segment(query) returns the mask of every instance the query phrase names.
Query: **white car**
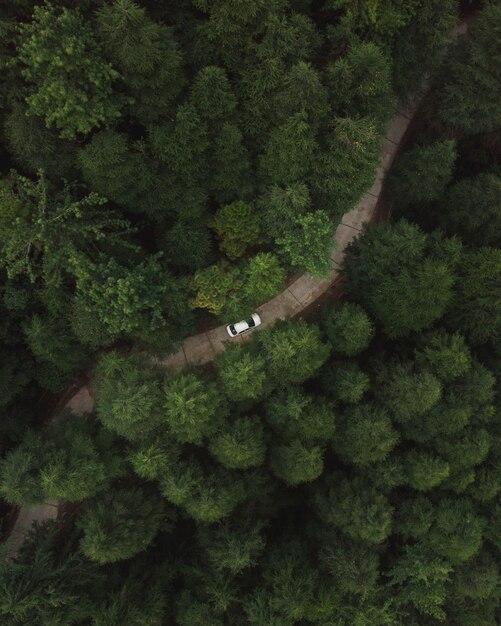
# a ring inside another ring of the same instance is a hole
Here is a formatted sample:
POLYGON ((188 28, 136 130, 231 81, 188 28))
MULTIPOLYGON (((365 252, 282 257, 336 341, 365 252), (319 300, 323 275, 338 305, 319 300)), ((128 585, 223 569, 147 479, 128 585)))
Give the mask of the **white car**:
POLYGON ((228 325, 226 328, 228 333, 231 337, 235 337, 249 331, 258 326, 262 323, 260 316, 256 313, 253 313, 250 319, 241 321, 237 323, 228 325))

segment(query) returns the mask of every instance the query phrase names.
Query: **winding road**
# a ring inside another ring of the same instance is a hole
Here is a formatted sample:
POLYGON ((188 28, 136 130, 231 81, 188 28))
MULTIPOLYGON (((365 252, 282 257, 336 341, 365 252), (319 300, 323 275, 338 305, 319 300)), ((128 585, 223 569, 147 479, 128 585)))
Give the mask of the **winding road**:
MULTIPOLYGON (((362 197, 354 209, 344 215, 336 231, 330 253, 331 263, 331 270, 328 278, 320 279, 304 274, 273 299, 260 306, 257 310, 263 321, 260 329, 272 326, 276 322, 299 314, 329 289, 338 277, 347 246, 357 237, 367 222, 371 221, 382 190, 385 177, 399 151, 402 141, 412 119, 415 115, 429 86, 429 78, 425 77, 419 90, 415 95, 408 99, 406 104, 398 108, 390 122, 382 142, 378 167, 372 186, 362 197)), ((245 341, 241 336, 230 340, 226 331, 226 325, 189 337, 183 341, 178 351, 159 362, 170 372, 191 365, 200 365, 212 361, 216 355, 224 350, 228 342, 245 341)), ((22 507, 9 537, 10 543, 9 556, 15 555, 17 548, 29 531, 33 523, 58 518, 58 501, 47 501, 40 504, 22 507)), ((79 389, 64 407, 70 410, 77 416, 92 412, 94 403, 89 386, 85 385, 79 389)), ((457 25, 451 34, 449 42, 466 33, 470 22, 465 19, 457 25)))

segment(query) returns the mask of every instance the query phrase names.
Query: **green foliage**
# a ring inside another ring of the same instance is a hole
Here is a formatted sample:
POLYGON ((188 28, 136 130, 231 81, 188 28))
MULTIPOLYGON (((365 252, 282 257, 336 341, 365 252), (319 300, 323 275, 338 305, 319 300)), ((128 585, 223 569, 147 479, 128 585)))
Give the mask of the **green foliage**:
POLYGON ((440 198, 451 179, 453 174, 454 163, 457 157, 456 146, 454 140, 446 140, 430 144, 416 145, 399 157, 392 172, 390 179, 390 188, 393 195, 397 200, 399 206, 405 207, 410 205, 431 202, 440 198))
POLYGON ((447 382, 465 374, 469 369, 471 362, 471 356, 470 351, 463 337, 457 333, 453 334, 448 334, 443 331, 434 331, 428 335, 424 335, 422 345, 416 353, 416 361, 431 369, 436 376, 442 381, 447 382))
POLYGON ((226 394, 230 399, 235 400, 258 399, 264 394, 266 387, 266 381, 265 362, 263 357, 252 353, 240 345, 229 345, 222 353, 217 356, 215 361, 218 372, 218 376, 226 394))
POLYGON ((484 524, 481 518, 476 514, 473 505, 466 499, 451 499, 447 498, 440 500, 436 507, 436 515, 434 523, 425 540, 435 552, 454 564, 466 561, 479 551, 482 541, 482 536, 484 524))
POLYGON ((315 492, 313 498, 314 507, 321 520, 326 524, 335 526, 353 540, 376 544, 385 540, 391 532, 392 516, 393 510, 386 497, 378 490, 357 477, 350 480, 342 475, 334 473, 326 476, 324 483, 315 492))
POLYGON ((290 486, 295 486, 301 483, 314 481, 323 472, 323 450, 320 446, 303 443, 301 440, 293 440, 289 443, 272 446, 270 452, 270 466, 273 473, 290 486))
POLYGON ((31 114, 45 117, 46 125, 58 128, 62 137, 73 139, 78 134, 87 133, 95 127, 113 120, 120 115, 119 108, 112 98, 112 82, 120 76, 103 58, 98 44, 90 28, 79 11, 64 7, 60 9, 47 3, 34 8, 32 22, 23 24, 21 28, 21 40, 17 60, 23 66, 22 74, 28 85, 27 101, 31 114))
POLYGON ((398 365, 380 374, 380 381, 386 385, 384 391, 380 388, 379 394, 383 403, 388 409, 397 422, 406 422, 428 411, 440 400, 442 393, 442 386, 439 380, 432 374, 426 371, 420 372, 413 372, 407 365, 398 365))
POLYGON ((416 544, 412 546, 406 546, 403 554, 397 562, 389 572, 390 584, 396 587, 398 601, 405 604, 410 603, 421 612, 441 620, 446 617, 443 608, 446 592, 446 584, 449 580, 449 576, 452 569, 446 560, 425 552, 422 545, 416 544))
POLYGON ((297 387, 289 387, 280 391, 269 399, 266 404, 267 413, 266 414, 267 422, 276 433, 281 441, 298 439, 303 442, 323 442, 331 439, 335 429, 335 419, 332 407, 326 399, 320 397, 316 398, 305 393, 297 387))
POLYGON ((329 217, 325 211, 319 210, 294 218, 290 229, 283 232, 276 240, 280 252, 292 267, 304 270, 313 276, 326 277, 331 269, 330 253, 333 242, 333 227, 329 217))
POLYGON ((247 247, 257 244, 260 240, 260 226, 259 222, 256 218, 255 212, 251 206, 242 201, 237 201, 219 208, 214 217, 213 223, 213 227, 221 241, 220 248, 228 258, 233 260, 243 255, 247 247))
POLYGON ((42 502, 44 498, 40 477, 40 473, 49 449, 48 444, 38 435, 32 431, 27 431, 22 443, 0 461, 0 489, 2 496, 7 502, 24 506, 42 502))
POLYGON ((98 570, 95 564, 89 562, 73 544, 70 537, 62 546, 58 528, 55 522, 45 522, 43 526, 39 525, 34 526, 14 559, 2 558, 0 562, 0 615, 5 624, 19 625, 24 624, 58 624, 68 626, 91 618, 94 611, 96 590, 104 583, 103 572, 98 570))
POLYGON ((213 259, 213 244, 210 230, 204 222, 202 215, 195 223, 190 219, 179 219, 169 231, 160 239, 159 244, 166 260, 175 267, 180 268, 185 271, 193 271, 206 266, 213 259))
POLYGON ((331 215, 338 220, 346 212, 350 210, 363 194, 372 184, 379 157, 379 140, 376 123, 369 117, 336 117, 333 124, 333 131, 326 137, 325 148, 315 161, 314 171, 311 180, 314 193, 319 204, 331 215))
POLYGON ((204 549, 211 564, 216 570, 227 570, 233 574, 239 573, 243 570, 256 564, 258 558, 265 548, 265 542, 262 535, 262 524, 258 523, 254 525, 248 522, 237 525, 233 522, 224 522, 214 526, 203 526, 198 529, 198 539, 204 549))
POLYGON ((149 495, 139 488, 121 489, 114 490, 100 497, 98 502, 90 502, 78 521, 79 528, 84 532, 80 545, 83 552, 88 558, 101 564, 114 562, 130 558, 148 547, 154 539, 157 533, 161 522, 165 515, 165 508, 160 498, 155 495, 149 495))
POLYGON ((406 539, 417 539, 426 536, 434 520, 434 507, 430 500, 423 495, 417 495, 401 501, 396 512, 395 531, 406 539))
POLYGON ((278 293, 283 286, 285 279, 285 271, 276 256, 270 253, 259 253, 249 259, 248 263, 245 269, 245 281, 244 292, 246 297, 250 302, 257 303, 261 303, 270 299, 278 293))
POLYGON ((444 481, 449 475, 450 469, 448 463, 436 456, 430 454, 423 450, 416 449, 410 451, 405 458, 405 465, 408 477, 408 484, 415 489, 422 491, 430 490, 444 481))
POLYGON ((97 15, 97 29, 103 48, 121 74, 127 90, 131 95, 130 102, 132 113, 144 123, 156 121, 159 117, 170 114, 173 102, 179 94, 184 82, 182 67, 182 57, 170 29, 148 17, 144 8, 130 0, 116 0, 99 8, 97 15))
POLYGON ((498 305, 501 287, 501 250, 493 248, 480 248, 466 251, 459 268, 456 292, 452 314, 455 326, 461 332, 466 335, 470 342, 474 344, 483 343, 492 337, 496 337, 501 331, 501 311, 498 305))
POLYGON ((77 279, 77 293, 86 294, 89 309, 94 312, 111 334, 144 334, 153 333, 166 324, 164 309, 167 302, 180 310, 184 304, 178 300, 181 295, 181 285, 174 279, 167 276, 157 257, 151 255, 145 262, 138 264, 131 270, 112 259, 95 263, 87 259, 79 258, 74 263, 74 269, 77 279))
POLYGON ((413 5, 416 7, 412 18, 397 34, 394 47, 393 60, 394 83, 397 94, 405 96, 413 91, 422 79, 424 67, 432 72, 437 68, 442 60, 450 34, 457 21, 458 3, 454 0, 420 0, 413 5))
POLYGON ((109 352, 102 357, 96 369, 96 409, 98 417, 105 426, 118 434, 131 440, 139 440, 150 433, 165 421, 162 411, 162 400, 160 386, 153 371, 147 369, 142 361, 134 357, 122 357, 116 352, 109 352))
POLYGON ((325 71, 325 79, 328 85, 330 102, 335 113, 340 116, 356 115, 362 117, 368 116, 373 117, 380 123, 385 123, 394 108, 394 99, 391 82, 391 61, 375 43, 369 42, 359 42, 352 45, 345 56, 328 65, 325 71))
POLYGON ((378 554, 369 546, 341 537, 335 537, 335 541, 323 548, 320 554, 321 561, 332 575, 337 585, 343 594, 353 594, 364 597, 373 592, 379 573, 379 561, 378 554))
POLYGON ((214 383, 204 381, 190 373, 179 373, 167 379, 163 389, 164 401, 165 421, 174 438, 182 443, 192 443, 201 445, 204 440, 212 435, 217 431, 219 424, 225 413, 225 402, 214 383))
POLYGON ((498 4, 488 4, 481 12, 471 28, 468 37, 459 40, 444 65, 442 75, 442 84, 439 94, 438 114, 445 123, 458 126, 469 133, 489 132, 499 129, 500 107, 499 89, 500 75, 499 59, 501 54, 500 40, 501 8, 498 4))
POLYGON ((204 470, 196 461, 178 463, 160 480, 160 487, 163 494, 169 501, 185 509, 189 516, 199 522, 206 523, 215 522, 229 516, 238 504, 244 500, 246 496, 244 483, 239 476, 219 467, 204 470))
POLYGON ((365 312, 360 306, 350 303, 344 303, 326 312, 323 324, 325 332, 335 351, 347 356, 354 356, 367 348, 373 336, 374 332, 373 324, 365 312))
POLYGON ((219 123, 223 120, 231 119, 233 113, 236 107, 236 98, 232 92, 230 83, 224 69, 219 67, 211 66, 206 66, 199 71, 194 80, 191 89, 191 98, 194 105, 197 109, 202 119, 207 120, 210 125, 219 123))
POLYGON ((223 203, 235 200, 241 197, 246 197, 250 195, 253 186, 250 168, 250 154, 243 141, 243 134, 236 124, 224 123, 214 142, 212 161, 214 165, 214 171, 211 181, 211 189, 217 201, 223 203))
POLYGON ((385 411, 376 406, 368 404, 361 404, 345 412, 339 423, 335 439, 333 441, 333 449, 343 460, 347 460, 356 465, 365 466, 371 463, 384 460, 399 441, 399 434, 393 427, 390 419, 385 411))
POLYGON ((360 402, 365 392, 369 389, 370 381, 369 377, 366 373, 362 371, 356 363, 344 362, 328 364, 326 368, 322 373, 321 382, 323 390, 335 399, 342 402, 353 404, 360 402))
POLYGON ((113 439, 110 434, 71 415, 59 416, 58 422, 40 436, 33 431, 27 431, 19 446, 8 453, 1 463, 0 478, 0 488, 4 497, 8 502, 25 505, 41 502, 45 499, 54 499, 72 502, 77 502, 93 496, 107 488, 112 480, 124 474, 124 464, 113 445, 113 439))
MULTIPOLYGON (((443 315, 452 295, 453 277, 451 263, 436 258, 436 251, 432 249, 433 257, 427 255, 427 237, 415 226, 401 221, 394 225, 381 224, 368 226, 359 238, 348 247, 344 267, 345 289, 350 296, 357 300, 381 323, 386 334, 390 337, 400 337, 408 335, 412 331, 419 331, 432 325, 434 321, 443 315), (378 256, 374 256, 374 249, 378 249, 378 256)), ((447 241, 439 240, 440 251, 448 245, 447 241)))
POLYGON ((459 235, 464 241, 474 245, 495 247, 501 243, 501 178, 497 175, 490 173, 482 173, 474 177, 464 178, 449 187, 443 199, 438 215, 439 223, 446 232, 459 235))
POLYGON ((216 460, 224 466, 230 469, 245 469, 263 464, 266 450, 263 429, 258 417, 240 417, 225 424, 217 435, 213 437, 209 445, 209 450, 216 460))
POLYGON ((300 383, 311 377, 322 365, 329 356, 329 346, 321 341, 318 327, 299 321, 288 321, 281 323, 277 323, 272 331, 262 332, 257 337, 261 352, 265 359, 268 372, 271 379, 276 385, 283 386, 290 384, 300 383))
POLYGON ((228 303, 229 297, 233 290, 238 290, 242 285, 242 280, 236 267, 230 267, 224 263, 220 263, 197 271, 192 279, 192 289, 197 293, 190 303, 192 307, 201 308, 205 308, 216 315, 220 314, 228 303))
POLYGON ((0 201, 3 209, 0 218, 0 239, 2 246, 1 263, 5 268, 10 278, 26 274, 32 282, 42 277, 48 283, 61 282, 61 264, 65 269, 68 264, 68 258, 78 253, 85 254, 103 249, 105 240, 109 250, 115 247, 129 252, 135 248, 126 238, 135 231, 128 221, 106 206, 106 200, 92 192, 80 200, 74 200, 75 187, 66 185, 60 191, 47 181, 43 171, 39 171, 36 183, 12 171, 10 177, 0 181, 0 201))
POLYGON ((272 131, 264 153, 260 159, 260 177, 269 184, 287 186, 304 180, 309 172, 316 148, 314 134, 309 124, 305 113, 296 113, 281 125, 272 131))

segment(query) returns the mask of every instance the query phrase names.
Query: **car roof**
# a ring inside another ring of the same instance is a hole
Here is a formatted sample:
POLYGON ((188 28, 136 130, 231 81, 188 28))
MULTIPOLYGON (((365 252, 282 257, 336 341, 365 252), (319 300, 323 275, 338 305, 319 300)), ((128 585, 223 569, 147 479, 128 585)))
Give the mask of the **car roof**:
POLYGON ((248 322, 244 320, 234 324, 235 330, 238 332, 240 332, 249 328, 248 322))

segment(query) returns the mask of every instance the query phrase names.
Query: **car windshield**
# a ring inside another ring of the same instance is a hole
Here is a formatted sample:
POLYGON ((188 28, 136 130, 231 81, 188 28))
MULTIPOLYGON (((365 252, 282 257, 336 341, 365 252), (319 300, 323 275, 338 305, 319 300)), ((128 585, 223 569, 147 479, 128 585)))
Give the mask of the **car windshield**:
POLYGON ((254 319, 250 318, 252 319, 247 320, 247 323, 249 327, 254 327, 255 325, 254 319))
POLYGON ((231 324, 229 327, 230 331, 234 334, 236 334, 236 332, 234 324, 231 324))

